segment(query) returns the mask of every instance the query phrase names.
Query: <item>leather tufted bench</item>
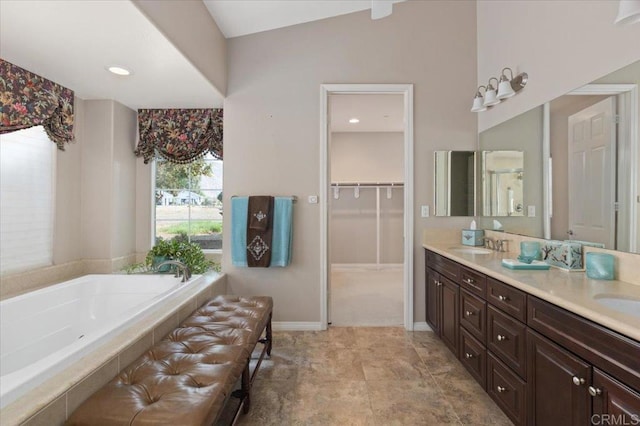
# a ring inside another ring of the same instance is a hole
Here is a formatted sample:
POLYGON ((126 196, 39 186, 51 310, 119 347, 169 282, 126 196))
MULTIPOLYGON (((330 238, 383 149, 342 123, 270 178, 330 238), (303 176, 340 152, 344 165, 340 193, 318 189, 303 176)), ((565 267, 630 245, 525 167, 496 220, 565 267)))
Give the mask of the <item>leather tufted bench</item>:
POLYGON ((249 411, 251 385, 265 355, 270 355, 272 346, 271 322, 273 303, 270 297, 217 296, 199 308, 177 328, 130 365, 116 377, 86 400, 68 419, 67 425, 141 425, 211 425, 217 420, 228 399, 232 396, 241 398, 234 419, 235 423, 241 408, 245 413, 249 411), (249 363, 252 353, 259 342, 264 345, 254 369, 250 371, 249 363), (237 381, 241 380, 241 389, 233 391, 237 381))

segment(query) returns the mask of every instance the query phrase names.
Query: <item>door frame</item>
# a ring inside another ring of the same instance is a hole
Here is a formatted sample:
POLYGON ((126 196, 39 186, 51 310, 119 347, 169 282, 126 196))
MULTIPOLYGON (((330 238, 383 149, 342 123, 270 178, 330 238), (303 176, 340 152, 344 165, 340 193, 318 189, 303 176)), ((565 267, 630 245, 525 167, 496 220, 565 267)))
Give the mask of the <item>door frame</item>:
MULTIPOLYGON (((629 167, 631 182, 627 195, 630 201, 628 211, 630 219, 629 231, 631 235, 638 235, 638 204, 636 199, 638 192, 638 182, 640 170, 638 164, 640 160, 639 122, 638 88, 638 84, 588 84, 568 93, 568 95, 617 95, 626 94, 629 99, 628 110, 623 113, 630 118, 628 135, 629 139, 630 155, 625 164, 620 165, 616 156, 616 166, 629 167)), ((546 181, 544 185, 546 196, 544 216, 545 239, 549 237, 545 234, 550 227, 551 204, 552 192, 550 185, 550 165, 547 161, 551 156, 545 155, 543 178, 546 181)), ((549 108, 547 103, 544 110, 543 155, 550 153, 550 131, 549 108)), ((640 248, 640 241, 636 238, 630 240, 629 250, 636 253, 640 248)))
POLYGON ((413 300, 413 249, 414 233, 413 208, 413 84, 322 84, 320 88, 320 196, 319 202, 321 214, 320 227, 320 295, 321 329, 326 330, 328 326, 328 305, 330 301, 328 297, 329 262, 328 247, 329 230, 328 225, 329 210, 328 197, 328 188, 330 184, 329 163, 328 99, 330 94, 403 94, 405 116, 404 121, 404 249, 403 278, 404 326, 407 331, 412 331, 414 327, 413 300))

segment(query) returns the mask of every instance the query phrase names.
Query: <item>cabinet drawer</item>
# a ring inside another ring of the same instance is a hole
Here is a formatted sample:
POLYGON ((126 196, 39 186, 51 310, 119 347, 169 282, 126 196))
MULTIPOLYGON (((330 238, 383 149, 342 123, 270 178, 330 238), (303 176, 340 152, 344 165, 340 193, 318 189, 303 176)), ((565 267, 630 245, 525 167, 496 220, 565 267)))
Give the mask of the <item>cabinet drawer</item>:
POLYGON ((487 301, 510 315, 523 322, 526 322, 526 293, 491 278, 487 278, 487 301))
POLYGON ((486 293, 487 277, 483 274, 460 265, 460 283, 462 287, 475 294, 483 298, 486 298, 486 293))
POLYGON ((464 289, 461 289, 460 296, 460 323, 464 328, 484 345, 486 342, 486 302, 483 300, 473 295, 464 289))
POLYGON ((490 353, 487 354, 487 393, 516 425, 525 425, 526 416, 527 386, 525 382, 512 372, 496 358, 490 353))
POLYGON ((621 380, 636 391, 640 393, 640 342, 636 341, 606 328, 533 296, 528 296, 528 314, 527 325, 595 366, 621 380))
POLYGON ((486 356, 487 352, 485 346, 478 341, 469 333, 465 329, 461 328, 460 332, 460 361, 481 386, 486 390, 486 356))
POLYGON ((526 378, 526 325, 506 315, 489 304, 487 311, 487 348, 491 351, 522 378, 526 378))
POLYGON ((457 263, 438 254, 427 250, 426 255, 426 262, 427 266, 433 269, 448 278, 455 282, 458 282, 459 269, 459 265, 457 263))

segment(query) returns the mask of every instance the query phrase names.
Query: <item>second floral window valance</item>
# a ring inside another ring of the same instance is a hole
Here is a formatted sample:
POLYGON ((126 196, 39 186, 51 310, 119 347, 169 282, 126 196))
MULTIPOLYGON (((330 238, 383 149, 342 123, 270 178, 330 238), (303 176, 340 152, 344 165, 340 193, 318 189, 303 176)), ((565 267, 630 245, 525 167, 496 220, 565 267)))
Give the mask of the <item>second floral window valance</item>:
POLYGON ((158 155, 173 163, 183 164, 188 163, 209 153, 219 159, 223 159, 223 109, 139 109, 138 114, 139 140, 135 154, 144 158, 144 162, 147 163, 158 155))

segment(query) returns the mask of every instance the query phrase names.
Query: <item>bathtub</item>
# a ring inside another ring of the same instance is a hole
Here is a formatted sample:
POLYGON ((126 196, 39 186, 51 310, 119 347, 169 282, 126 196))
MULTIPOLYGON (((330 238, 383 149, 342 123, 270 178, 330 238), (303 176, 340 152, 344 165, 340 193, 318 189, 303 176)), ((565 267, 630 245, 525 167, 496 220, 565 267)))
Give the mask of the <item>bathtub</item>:
POLYGON ((185 284, 172 275, 88 275, 12 298, 0 302, 0 409, 96 349, 133 322, 143 317, 159 303, 197 284, 202 280, 202 276, 194 276, 185 284))

